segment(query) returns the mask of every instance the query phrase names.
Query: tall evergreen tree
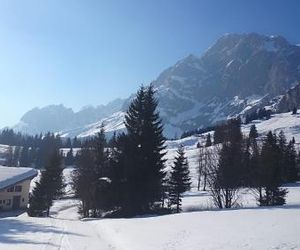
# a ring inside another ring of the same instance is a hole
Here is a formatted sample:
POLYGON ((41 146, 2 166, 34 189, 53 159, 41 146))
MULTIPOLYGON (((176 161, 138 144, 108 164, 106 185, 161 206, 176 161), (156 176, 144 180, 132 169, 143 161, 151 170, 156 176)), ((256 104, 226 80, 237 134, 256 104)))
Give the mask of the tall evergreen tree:
POLYGON ((109 152, 105 149, 106 143, 104 126, 101 126, 100 132, 91 140, 86 142, 83 147, 78 156, 77 165, 73 178, 75 191, 81 202, 80 211, 84 217, 102 217, 102 212, 107 210, 113 206, 112 197, 112 191, 110 183, 111 181, 112 170, 110 165, 109 152))
POLYGON ((211 139, 211 135, 209 132, 206 138, 205 148, 206 147, 208 147, 212 145, 211 139))
POLYGON ((41 174, 41 178, 39 182, 34 189, 32 194, 30 198, 28 213, 29 216, 42 216, 45 212, 47 216, 49 216, 50 208, 53 204, 53 200, 58 198, 62 196, 64 186, 62 172, 63 171, 62 158, 57 149, 51 155, 44 169, 41 174))
POLYGON ((255 125, 254 123, 252 126, 251 124, 249 135, 249 139, 252 140, 256 139, 258 137, 258 133, 255 125))
POLYGON ((261 177, 264 194, 262 196, 259 201, 260 206, 264 206, 281 205, 285 204, 285 197, 287 193, 286 189, 280 187, 283 182, 283 177, 282 172, 280 147, 277 143, 277 139, 275 135, 270 131, 267 135, 262 147, 261 156, 261 177))
POLYGON ((290 141, 287 146, 286 151, 286 160, 285 164, 286 168, 286 181, 289 182, 293 182, 297 181, 298 177, 297 168, 297 155, 293 141, 290 141))
POLYGON ((21 152, 20 161, 20 166, 23 167, 30 167, 29 151, 28 147, 23 147, 21 152))
POLYGON ((65 158, 65 165, 68 166, 72 166, 74 163, 74 161, 73 148, 71 147, 67 154, 65 158))
POLYGON ((262 185, 260 161, 260 150, 257 141, 258 134, 255 125, 252 125, 250 129, 247 145, 247 150, 248 150, 247 154, 249 155, 249 164, 247 170, 246 182, 246 186, 248 186, 257 190, 260 198, 261 200, 262 194, 262 185))
POLYGON ((82 148, 78 154, 77 163, 77 167, 73 174, 72 178, 76 196, 81 200, 81 204, 79 208, 79 212, 81 213, 83 217, 89 217, 91 209, 95 208, 96 185, 94 184, 98 183, 97 177, 95 173, 95 168, 94 163, 93 152, 87 148, 82 148))
POLYGON ((154 96, 155 92, 152 85, 146 88, 142 87, 137 93, 136 97, 129 106, 125 119, 125 125, 127 130, 127 134, 120 137, 119 146, 119 163, 118 170, 122 180, 122 190, 119 191, 124 193, 121 206, 123 210, 127 215, 131 215, 145 213, 152 209, 155 202, 161 201, 163 189, 162 188, 163 180, 165 176, 164 167, 165 160, 163 159, 165 146, 164 145, 165 139, 163 135, 163 126, 159 114, 156 109, 158 104, 157 100, 154 96))
POLYGON ((171 174, 169 184, 169 190, 170 206, 175 205, 176 207, 176 211, 178 214, 181 210, 182 194, 187 191, 190 190, 191 180, 189 176, 189 171, 187 158, 185 156, 184 149, 181 145, 177 152, 177 156, 175 159, 174 166, 172 166, 171 174))
POLYGON ((277 141, 279 153, 278 157, 279 159, 280 171, 281 177, 283 182, 287 182, 288 170, 288 163, 287 165, 288 158, 287 160, 289 152, 288 151, 287 140, 285 135, 282 129, 278 135, 277 141))

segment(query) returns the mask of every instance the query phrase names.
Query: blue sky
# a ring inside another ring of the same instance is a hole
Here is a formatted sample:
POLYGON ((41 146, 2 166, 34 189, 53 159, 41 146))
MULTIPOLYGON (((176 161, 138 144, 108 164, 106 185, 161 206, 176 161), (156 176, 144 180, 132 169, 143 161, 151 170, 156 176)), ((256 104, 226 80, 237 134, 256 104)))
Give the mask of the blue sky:
POLYGON ((256 32, 266 34, 282 34, 292 43, 300 43, 299 25, 300 21, 300 0, 253 0, 249 1, 239 0, 153 0, 149 1, 135 0, 42 0, 0 0, 0 127, 14 124, 19 120, 23 113, 36 106, 44 106, 50 104, 61 104, 79 110, 82 106, 104 104, 118 97, 126 97, 137 90, 139 85, 148 83, 156 78, 161 71, 191 53, 199 55, 224 33, 241 32, 256 32))

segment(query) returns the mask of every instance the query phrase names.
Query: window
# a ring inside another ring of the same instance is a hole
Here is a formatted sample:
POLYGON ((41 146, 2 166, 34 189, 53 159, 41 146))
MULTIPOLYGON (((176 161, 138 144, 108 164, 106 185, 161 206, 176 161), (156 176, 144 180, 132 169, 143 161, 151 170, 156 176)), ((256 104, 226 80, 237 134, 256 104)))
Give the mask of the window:
POLYGON ((0 200, 0 204, 2 204, 2 200, 0 200))
POLYGON ((22 192, 22 186, 19 185, 14 187, 16 188, 14 189, 16 193, 17 192, 22 192))
POLYGON ((3 204, 5 204, 5 200, 3 200, 3 204))
POLYGON ((9 188, 8 187, 7 192, 14 192, 14 186, 13 186, 9 188))
POLYGON ((25 201, 23 197, 22 200, 23 203, 25 201))
POLYGON ((11 201, 12 200, 8 199, 6 204, 7 206, 11 205, 11 201))

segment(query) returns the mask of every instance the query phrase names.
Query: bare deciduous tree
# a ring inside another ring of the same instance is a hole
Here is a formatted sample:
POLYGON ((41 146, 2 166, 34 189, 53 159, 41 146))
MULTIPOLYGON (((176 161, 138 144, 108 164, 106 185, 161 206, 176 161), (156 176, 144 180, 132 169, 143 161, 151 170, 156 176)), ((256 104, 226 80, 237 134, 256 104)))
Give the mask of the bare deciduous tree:
POLYGON ((230 208, 238 205, 239 191, 240 189, 238 185, 227 185, 224 181, 224 176, 220 168, 219 158, 221 150, 221 145, 216 145, 206 150, 208 151, 207 156, 208 161, 207 168, 208 170, 207 179, 211 194, 214 205, 219 208, 230 208))

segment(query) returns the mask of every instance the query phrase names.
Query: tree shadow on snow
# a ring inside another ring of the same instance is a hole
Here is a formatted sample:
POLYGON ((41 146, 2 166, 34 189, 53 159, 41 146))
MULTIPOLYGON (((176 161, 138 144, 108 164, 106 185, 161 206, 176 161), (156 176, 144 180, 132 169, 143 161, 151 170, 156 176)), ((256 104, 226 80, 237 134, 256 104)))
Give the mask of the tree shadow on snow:
POLYGON ((24 210, 15 210, 11 211, 0 211, 0 218, 12 217, 16 217, 24 213, 26 211, 24 210))
POLYGON ((0 221, 0 249, 2 244, 20 244, 43 245, 50 245, 54 247, 59 247, 58 245, 51 243, 51 238, 49 241, 49 235, 53 234, 56 235, 61 235, 65 234, 83 236, 83 235, 73 233, 65 231, 54 226, 50 226, 32 223, 15 218, 7 218, 0 221), (45 238, 40 234, 48 234, 45 238), (30 234, 30 240, 25 236, 30 234))

